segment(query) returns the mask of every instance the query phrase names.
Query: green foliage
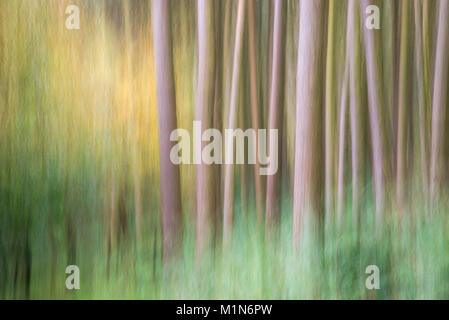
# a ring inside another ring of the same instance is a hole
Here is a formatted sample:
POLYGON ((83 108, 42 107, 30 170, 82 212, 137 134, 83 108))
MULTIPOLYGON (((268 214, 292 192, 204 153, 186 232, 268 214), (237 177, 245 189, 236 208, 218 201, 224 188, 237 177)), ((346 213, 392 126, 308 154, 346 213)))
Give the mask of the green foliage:
MULTIPOLYGON (((91 299, 348 299, 448 299, 449 287, 449 259, 445 253, 449 250, 448 225, 444 209, 429 218, 424 208, 416 208, 400 222, 393 220, 381 230, 374 229, 373 209, 367 208, 359 232, 351 220, 351 211, 346 211, 346 223, 341 230, 331 227, 327 230, 323 242, 305 235, 297 252, 292 251, 291 212, 288 208, 283 213, 283 220, 279 237, 267 243, 263 232, 258 229, 254 211, 245 218, 238 212, 231 248, 226 252, 219 246, 209 251, 197 262, 195 254, 195 234, 193 224, 186 227, 183 255, 164 267, 161 263, 160 231, 146 232, 138 247, 132 233, 116 249, 111 256, 109 275, 107 269, 107 255, 102 244, 102 220, 94 216, 78 226, 77 241, 76 262, 81 272, 81 290, 68 291, 65 287, 65 270, 68 252, 63 230, 51 226, 51 220, 35 219, 28 229, 31 239, 32 264, 30 298, 91 299), (367 290, 365 286, 365 268, 373 263, 380 268, 380 290, 367 290), (54 232, 55 244, 49 243, 49 232, 54 232)), ((18 280, 14 280, 14 265, 22 263, 19 256, 12 254, 11 246, 9 251, 1 250, 2 282, 0 298, 25 298, 25 279, 19 270, 18 280), (8 270, 5 274, 5 258, 8 270)), ((2 227, 2 249, 7 246, 7 234, 2 227)), ((61 199, 56 197, 50 205, 55 206, 61 199)), ((4 219, 1 225, 6 226, 4 219)))

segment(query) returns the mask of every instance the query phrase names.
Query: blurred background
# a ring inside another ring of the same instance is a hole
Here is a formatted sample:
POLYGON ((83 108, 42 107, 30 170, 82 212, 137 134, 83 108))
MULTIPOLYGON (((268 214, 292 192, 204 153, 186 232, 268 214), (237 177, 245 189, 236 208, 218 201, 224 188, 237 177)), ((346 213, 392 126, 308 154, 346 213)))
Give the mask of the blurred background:
POLYGON ((449 297, 449 244, 447 210, 448 161, 447 116, 448 98, 449 0, 222 0, 218 1, 104 0, 9 0, 0 2, 0 299, 432 299, 449 297), (174 146, 167 133, 176 128, 186 128, 193 137, 192 120, 202 120, 204 128, 267 128, 279 130, 278 174, 259 177, 254 165, 171 165, 163 161, 162 146, 174 146), (374 264, 380 268, 380 290, 365 289, 365 268, 374 264), (80 269, 80 290, 66 290, 66 265, 77 265, 80 269), (365 7, 372 3, 380 8, 380 29, 367 29, 365 7), (66 29, 66 7, 73 4, 80 8, 80 29, 66 29))

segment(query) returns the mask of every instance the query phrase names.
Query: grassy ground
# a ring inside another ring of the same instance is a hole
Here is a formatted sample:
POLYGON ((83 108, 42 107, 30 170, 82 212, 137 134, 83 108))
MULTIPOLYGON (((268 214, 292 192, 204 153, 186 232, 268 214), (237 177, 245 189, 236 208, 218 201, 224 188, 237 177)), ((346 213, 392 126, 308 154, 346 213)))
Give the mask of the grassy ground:
MULTIPOLYGON (((268 244, 251 216, 246 219, 237 219, 232 245, 229 251, 224 252, 220 246, 206 254, 199 263, 195 258, 194 235, 191 226, 187 227, 183 256, 163 268, 161 261, 159 234, 147 232, 138 249, 132 235, 112 253, 109 276, 101 229, 96 226, 94 220, 88 230, 77 235, 76 263, 80 268, 81 290, 71 292, 65 288, 67 257, 64 241, 59 242, 53 262, 50 247, 40 237, 38 228, 35 229, 32 244, 32 262, 30 298, 95 299, 411 299, 419 298, 432 299, 448 298, 449 294, 449 247, 448 224, 443 211, 430 217, 409 215, 400 223, 393 219, 380 231, 376 232, 368 217, 374 213, 367 209, 358 242, 358 233, 350 221, 338 233, 334 227, 328 228, 324 241, 319 243, 306 236, 302 239, 298 253, 293 253, 291 237, 290 210, 285 210, 279 238, 271 238, 268 244), (380 268, 380 290, 367 290, 365 268, 373 264, 380 268)), ((25 298, 25 283, 19 271, 19 281, 14 285, 13 278, 9 275, 1 287, 1 298, 25 298)), ((9 266, 15 265, 12 258, 9 266)))

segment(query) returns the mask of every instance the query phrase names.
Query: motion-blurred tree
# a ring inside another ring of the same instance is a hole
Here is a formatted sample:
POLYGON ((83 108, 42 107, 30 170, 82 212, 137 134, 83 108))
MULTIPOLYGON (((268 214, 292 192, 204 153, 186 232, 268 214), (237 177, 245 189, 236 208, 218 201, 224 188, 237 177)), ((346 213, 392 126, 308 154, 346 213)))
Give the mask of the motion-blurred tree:
POLYGON ((293 211, 293 245, 298 245, 301 231, 316 226, 320 227, 322 222, 323 206, 322 202, 323 172, 324 164, 322 138, 323 134, 323 128, 320 122, 323 110, 322 99, 323 94, 322 89, 323 77, 324 51, 325 41, 319 35, 323 34, 326 18, 326 0, 320 0, 315 1, 300 1, 300 25, 298 51, 298 61, 296 117, 295 168, 293 211))
POLYGON ((180 188, 179 168, 170 161, 170 151, 173 144, 170 140, 170 136, 172 132, 177 126, 175 92, 173 73, 170 14, 169 2, 164 0, 153 0, 152 5, 153 38, 154 44, 154 53, 156 69, 157 101, 158 106, 159 128, 161 200, 162 218, 163 256, 165 261, 171 258, 180 248, 182 237, 182 212, 180 188))

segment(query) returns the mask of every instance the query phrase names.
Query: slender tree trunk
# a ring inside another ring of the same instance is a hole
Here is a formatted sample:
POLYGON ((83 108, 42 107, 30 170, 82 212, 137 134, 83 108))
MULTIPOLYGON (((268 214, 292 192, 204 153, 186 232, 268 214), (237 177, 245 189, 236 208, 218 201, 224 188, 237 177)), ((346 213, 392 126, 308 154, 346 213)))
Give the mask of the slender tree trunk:
MULTIPOLYGON (((376 221, 378 225, 382 220, 386 207, 387 184, 391 175, 390 162, 387 157, 388 143, 388 129, 384 107, 384 97, 383 80, 381 64, 381 42, 379 30, 364 28, 364 36, 366 60, 369 110, 372 146, 374 181, 374 188, 376 208, 376 221)), ((374 4, 380 7, 379 1, 367 0, 359 0, 361 16, 365 17, 365 10, 368 5, 374 4)))
MULTIPOLYGON (((278 137, 282 139, 282 126, 284 103, 284 79, 285 57, 285 47, 286 13, 285 15, 286 2, 282 0, 274 0, 274 7, 273 43, 272 63, 270 100, 269 115, 269 130, 278 129, 278 137)), ((267 176, 266 212, 266 227, 269 229, 280 221, 281 207, 281 199, 280 195, 281 187, 280 181, 282 173, 279 169, 275 174, 267 176)), ((278 157, 278 165, 282 164, 281 159, 282 149, 279 153, 279 146, 275 147, 274 142, 270 140, 269 143, 270 156, 274 156, 278 157), (274 153, 277 148, 277 154, 274 153)))
POLYGON ((170 150, 173 144, 170 140, 170 134, 177 127, 176 112, 175 90, 173 68, 171 36, 171 28, 169 2, 165 0, 152 0, 152 9, 153 34, 157 92, 159 127, 160 176, 161 190, 162 227, 163 245, 163 259, 166 261, 175 254, 181 245, 182 235, 182 213, 179 168, 170 161, 170 150))
POLYGON ((448 57, 449 47, 449 1, 441 0, 439 10, 439 20, 436 53, 433 99, 432 122, 431 152, 430 183, 430 188, 431 196, 433 201, 438 200, 441 194, 444 179, 447 175, 445 172, 446 168, 444 156, 445 131, 444 126, 446 121, 447 107, 447 94, 449 55, 448 57))
POLYGON ((343 79, 343 83, 341 95, 341 100, 339 120, 339 141, 338 168, 338 172, 337 203, 337 224, 340 228, 343 223, 343 217, 345 197, 345 183, 344 179, 345 171, 344 173, 345 165, 346 129, 347 107, 348 93, 349 71, 349 66, 348 51, 346 55, 345 69, 343 79))
MULTIPOLYGON (((238 94, 240 75, 240 71, 242 44, 245 10, 245 0, 239 0, 238 5, 237 23, 236 32, 234 52, 233 69, 232 80, 231 97, 229 114, 228 129, 235 129, 238 94)), ((232 164, 225 164, 224 208, 223 240, 226 246, 229 242, 232 232, 234 209, 234 184, 233 182, 234 168, 232 164)), ((228 153, 233 154, 231 141, 225 142, 225 158, 228 153)))
POLYGON ((294 247, 298 245, 300 232, 304 229, 304 222, 312 218, 319 224, 322 211, 322 174, 324 163, 323 157, 321 116, 323 111, 322 100, 323 93, 322 88, 323 78, 322 74, 324 43, 321 36, 324 32, 326 0, 316 0, 314 1, 300 1, 300 27, 299 36, 296 115, 295 179, 294 188, 293 217, 293 235, 294 247))
POLYGON ((266 91, 265 98, 266 98, 263 117, 262 126, 264 128, 268 127, 269 115, 268 116, 269 111, 269 107, 271 99, 272 73, 273 67, 272 69, 273 59, 273 45, 274 23, 274 13, 275 1, 271 0, 268 3, 269 10, 268 33, 267 59, 266 64, 266 91))
POLYGON ((364 124, 363 122, 364 116, 361 97, 361 47, 360 49, 359 15, 357 5, 355 0, 350 0, 348 8, 348 27, 347 25, 348 39, 347 52, 349 56, 350 73, 349 77, 350 89, 350 113, 352 156, 352 213, 354 221, 359 225, 361 213, 361 202, 364 172, 364 145, 366 144, 364 130, 364 124))
MULTIPOLYGON (((215 76, 214 9, 214 2, 209 0, 199 0, 197 4, 197 25, 198 47, 198 81, 196 103, 196 120, 201 121, 203 130, 213 127, 213 114, 214 100, 215 76)), ((213 167, 204 163, 197 165, 197 233, 196 237, 197 245, 197 253, 201 255, 207 244, 211 242, 213 234, 213 225, 215 205, 212 185, 214 184, 213 177, 213 167)), ((196 156, 200 158, 203 146, 194 152, 200 153, 196 156)), ((208 144, 208 142, 202 142, 202 146, 208 144)))
MULTIPOLYGON (((384 72, 384 78, 389 80, 384 80, 383 91, 385 92, 384 99, 387 92, 386 87, 393 87, 393 103, 388 110, 387 108, 384 116, 388 117, 389 122, 386 122, 386 125, 393 129, 390 132, 391 146, 393 150, 392 157, 390 157, 392 173, 393 174, 394 165, 396 164, 397 152, 397 139, 398 111, 399 91, 398 84, 399 86, 400 44, 400 34, 401 8, 400 1, 393 0, 393 23, 391 32, 393 33, 393 65, 391 70, 384 72)), ((381 42, 382 46, 383 48, 383 43, 381 42)))
MULTIPOLYGON (((241 73, 241 88, 239 96, 240 96, 240 101, 239 105, 241 106, 238 111, 238 127, 244 131, 248 128, 246 119, 247 117, 246 113, 247 109, 246 108, 249 104, 247 92, 248 90, 249 80, 246 73, 241 73)), ((241 215, 245 222, 247 217, 248 211, 248 174, 247 169, 248 165, 244 163, 239 165, 240 187, 240 193, 241 215)), ((243 63, 247 65, 248 63, 248 55, 242 57, 243 63)), ((243 49, 244 52, 249 50, 247 50, 246 45, 243 49)))
MULTIPOLYGON (((233 55, 232 48, 231 24, 232 26, 232 11, 233 1, 225 1, 224 15, 223 38, 223 79, 223 112, 222 127, 226 129, 229 118, 230 93, 232 82, 232 68, 228 67, 232 64, 233 55)), ((224 176, 224 171, 222 167, 222 176, 224 176)))
POLYGON ((247 166, 246 164, 240 164, 240 179, 241 199, 241 212, 242 216, 246 219, 248 214, 248 182, 247 184, 248 179, 247 166))
MULTIPOLYGON (((431 67, 430 58, 432 46, 433 43, 431 39, 430 22, 430 12, 431 10, 429 1, 433 0, 423 0, 422 27, 423 32, 422 37, 423 63, 424 80, 425 98, 427 108, 426 109, 427 127, 430 128, 431 126, 431 109, 432 105, 431 76, 431 67)), ((430 171, 430 158, 429 161, 429 166, 428 171, 430 171)), ((430 134, 429 135, 429 142, 430 140, 430 134)), ((430 172, 429 177, 430 179, 430 172)))
MULTIPOLYGON (((228 127, 229 115, 232 78, 232 70, 231 66, 233 62, 232 38, 231 33, 232 31, 231 24, 232 9, 234 4, 233 1, 224 1, 224 10, 223 43, 223 56, 222 60, 223 76, 223 82, 222 86, 223 94, 223 105, 221 127, 223 130, 228 127)), ((221 175, 220 184, 220 199, 221 203, 219 215, 221 219, 219 224, 221 228, 217 234, 221 236, 220 242, 224 239, 224 219, 225 205, 226 179, 226 172, 227 168, 226 165, 220 165, 220 171, 221 175)))
POLYGON ((326 223, 330 222, 331 216, 334 212, 335 202, 335 149, 335 108, 335 88, 334 63, 335 59, 334 55, 335 13, 335 0, 330 0, 329 5, 327 50, 326 57, 326 83, 325 106, 325 189, 326 223))
MULTIPOLYGON (((396 14, 397 0, 383 0, 383 7, 381 13, 381 30, 383 42, 383 60, 382 58, 384 72, 385 94, 385 98, 389 120, 394 119, 394 109, 396 94, 395 80, 396 74, 395 70, 398 69, 396 61, 397 49, 396 49, 398 40, 396 31, 398 23, 396 23, 396 14)), ((392 128, 392 122, 387 124, 392 128)), ((362 27, 364 22, 362 19, 362 27)))
POLYGON ((397 131, 396 182, 396 196, 397 206, 400 211, 404 210, 405 198, 406 159, 407 145, 406 147, 407 137, 407 115, 410 111, 408 108, 409 100, 408 85, 409 53, 409 22, 410 4, 409 0, 402 0, 401 12, 400 65, 399 70, 398 117, 397 131))
POLYGON ((423 190, 424 194, 424 199, 428 199, 429 177, 429 150, 428 121, 427 111, 429 102, 425 95, 428 88, 425 83, 424 66, 423 41, 422 34, 422 14, 421 1, 415 0, 414 2, 415 24, 415 36, 416 40, 415 47, 416 71, 416 76, 418 91, 419 134, 420 138, 421 169, 423 190))
MULTIPOLYGON (((218 6, 221 10, 215 10, 215 70, 216 68, 215 79, 214 106, 213 127, 221 131, 222 129, 223 114, 222 114, 224 106, 223 73, 223 65, 224 57, 223 50, 224 46, 223 43, 225 39, 223 35, 223 24, 222 13, 226 11, 229 6, 227 2, 221 2, 218 6)), ((214 223, 215 233, 215 238, 216 242, 221 241, 222 211, 222 186, 221 182, 222 178, 222 165, 214 165, 214 176, 215 182, 212 183, 211 187, 213 190, 215 200, 215 214, 214 212, 215 219, 214 223)))
POLYGON ((432 102, 434 85, 433 82, 435 74, 434 69, 435 66, 436 44, 438 32, 438 23, 439 1, 429 0, 423 0, 423 41, 424 63, 424 81, 428 84, 426 94, 426 100, 428 97, 429 105, 428 114, 429 122, 428 124, 431 128, 432 102))
POLYGON ((433 74, 431 66, 431 54, 433 51, 434 38, 431 31, 434 24, 429 21, 433 18, 431 12, 435 13, 434 7, 436 7, 436 3, 431 6, 431 0, 422 0, 422 41, 423 63, 424 98, 425 104, 424 115, 426 131, 426 146, 427 150, 426 157, 427 162, 426 165, 427 176, 426 181, 427 190, 425 190, 429 205, 430 203, 430 184, 431 150, 432 124, 432 103, 433 81, 433 74))
MULTIPOLYGON (((259 126, 259 108, 258 99, 257 76, 257 64, 255 38, 254 4, 254 0, 248 0, 248 19, 249 55, 250 79, 251 114, 252 122, 252 126, 255 131, 258 132, 259 126)), ((256 203, 257 219, 260 226, 264 207, 263 200, 262 178, 259 172, 260 166, 258 159, 258 144, 256 143, 253 151, 256 156, 256 162, 254 166, 254 179, 256 203)))

